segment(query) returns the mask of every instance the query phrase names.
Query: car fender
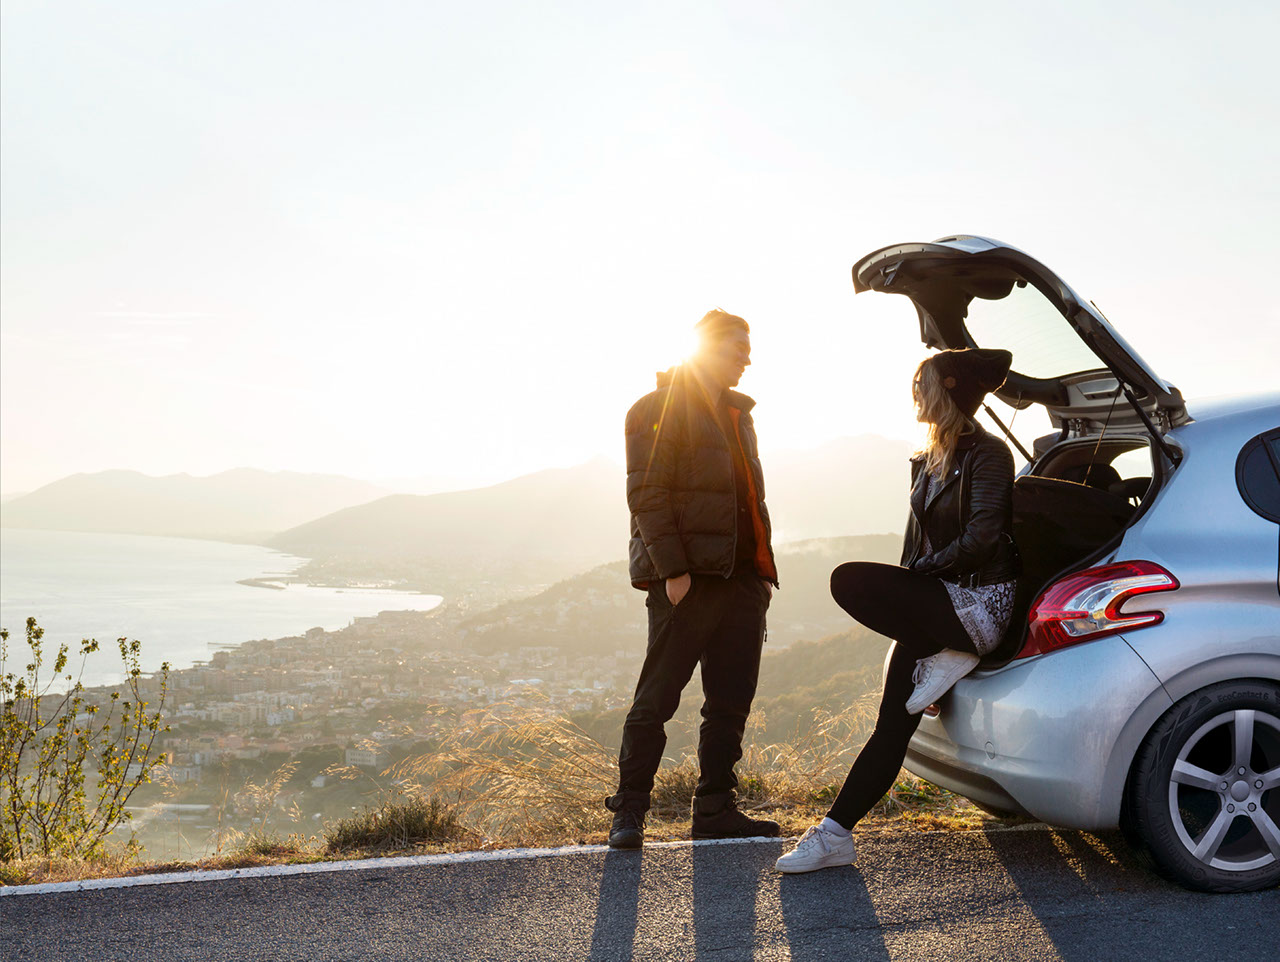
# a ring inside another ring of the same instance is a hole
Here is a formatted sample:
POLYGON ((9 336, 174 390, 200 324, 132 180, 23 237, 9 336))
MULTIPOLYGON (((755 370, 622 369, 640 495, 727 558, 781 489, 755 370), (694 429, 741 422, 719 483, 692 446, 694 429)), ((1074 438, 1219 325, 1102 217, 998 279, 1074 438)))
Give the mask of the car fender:
POLYGON ((1134 711, 1118 735, 1106 768, 1100 799, 1103 810, 1098 813, 1108 828, 1118 824, 1128 779, 1135 758, 1147 735, 1163 715, 1179 700, 1214 683, 1253 678, 1280 681, 1280 656, 1253 654, 1228 655, 1190 666, 1163 682, 1163 688, 1153 691, 1134 711))
POLYGON ((1162 681, 1170 697, 1175 702, 1186 696, 1215 683, 1256 678, 1280 683, 1280 653, 1233 653, 1190 666, 1162 681))

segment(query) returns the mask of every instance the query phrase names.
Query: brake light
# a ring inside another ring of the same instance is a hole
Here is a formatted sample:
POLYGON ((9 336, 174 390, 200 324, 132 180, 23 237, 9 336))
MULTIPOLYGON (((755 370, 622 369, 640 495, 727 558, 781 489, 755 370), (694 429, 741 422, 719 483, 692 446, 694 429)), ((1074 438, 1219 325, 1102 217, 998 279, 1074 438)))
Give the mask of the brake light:
POLYGON ((1054 583, 1039 596, 1030 608, 1028 638, 1017 658, 1029 657, 1095 639, 1121 631, 1133 630, 1159 624, 1164 616, 1161 611, 1121 612, 1120 608, 1130 599, 1142 594, 1175 590, 1180 586, 1178 580, 1160 565, 1147 561, 1128 561, 1110 564, 1074 573, 1054 583))

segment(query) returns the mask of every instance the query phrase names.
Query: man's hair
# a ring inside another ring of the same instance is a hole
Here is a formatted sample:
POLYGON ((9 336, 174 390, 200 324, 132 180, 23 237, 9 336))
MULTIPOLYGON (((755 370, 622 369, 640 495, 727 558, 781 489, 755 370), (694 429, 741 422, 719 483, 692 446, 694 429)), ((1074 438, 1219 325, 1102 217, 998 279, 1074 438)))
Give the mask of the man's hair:
POLYGON ((705 347, 735 332, 750 333, 749 324, 741 317, 730 314, 716 307, 705 314, 702 318, 694 327, 700 347, 705 347))

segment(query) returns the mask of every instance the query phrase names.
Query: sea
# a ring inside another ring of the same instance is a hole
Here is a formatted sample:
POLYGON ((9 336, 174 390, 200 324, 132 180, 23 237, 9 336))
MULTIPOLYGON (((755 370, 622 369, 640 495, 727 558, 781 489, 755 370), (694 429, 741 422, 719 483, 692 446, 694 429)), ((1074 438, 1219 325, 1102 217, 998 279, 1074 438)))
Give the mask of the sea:
POLYGON ((165 660, 177 669, 208 660, 217 649, 251 640, 298 635, 313 627, 334 630, 384 610, 430 610, 441 602, 442 596, 373 588, 335 588, 296 584, 275 588, 238 584, 243 579, 278 583, 308 560, 257 546, 180 538, 4 528, 0 530, 0 627, 9 629, 8 658, 2 672, 21 674, 28 660, 25 633, 26 619, 34 615, 43 632, 48 667, 59 643, 66 642, 77 653, 81 639, 97 638, 101 650, 87 659, 82 678, 86 685, 119 684, 124 674, 115 640, 122 637, 141 641, 141 669, 155 672, 165 660))

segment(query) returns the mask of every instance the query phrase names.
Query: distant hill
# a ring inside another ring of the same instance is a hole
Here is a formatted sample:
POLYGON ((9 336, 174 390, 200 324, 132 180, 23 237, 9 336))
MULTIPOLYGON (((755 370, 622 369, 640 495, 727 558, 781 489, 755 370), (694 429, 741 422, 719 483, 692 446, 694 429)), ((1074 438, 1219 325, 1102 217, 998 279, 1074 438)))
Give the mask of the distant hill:
MULTIPOLYGON (((644 639, 646 619, 643 594, 630 586, 625 562, 614 562, 565 579, 536 594, 491 608, 463 622, 465 645, 480 652, 510 650, 524 646, 542 646, 596 653, 633 648, 644 639)), ((829 592, 829 574, 836 565, 851 560, 897 562, 901 544, 900 535, 868 535, 804 541, 781 547, 777 553, 782 588, 774 593, 768 617, 769 651, 802 640, 817 640, 849 629, 854 623, 833 601, 829 592)))
MULTIPOLYGON (((308 522, 269 540, 272 547, 312 558, 414 560, 427 565, 445 565, 543 584, 625 556, 628 526, 623 467, 599 457, 576 467, 538 472, 489 487, 421 496, 394 495, 308 522)), ((768 501, 775 528, 775 543, 818 537, 900 531, 907 511, 908 443, 864 436, 835 441, 809 451, 778 453, 765 462, 768 501)))
POLYGON ((878 534, 816 539, 787 543, 777 547, 776 552, 781 587, 774 595, 769 614, 769 638, 788 645, 800 639, 814 640, 844 629, 852 620, 831 598, 829 584, 831 570, 845 561, 873 561, 896 564, 901 554, 902 538, 901 534, 878 534))
POLYGON ((133 471, 117 470, 70 476, 4 503, 0 511, 0 524, 7 527, 127 533, 203 538, 256 543, 277 532, 344 507, 364 503, 384 495, 386 491, 367 482, 338 476, 267 471, 241 468, 201 478, 185 474, 155 477, 133 471))
POLYGON ((598 458, 572 468, 546 470, 484 488, 427 495, 391 495, 365 505, 348 508, 283 532, 268 542, 272 547, 308 557, 395 560, 412 559, 491 572, 494 577, 533 577, 545 583, 625 555, 628 518, 625 505, 623 468, 605 458, 598 458))
POLYGON ((775 532, 775 544, 812 538, 871 533, 902 532, 908 511, 910 443, 871 434, 833 440, 810 450, 781 451, 764 458, 766 493, 775 532))

